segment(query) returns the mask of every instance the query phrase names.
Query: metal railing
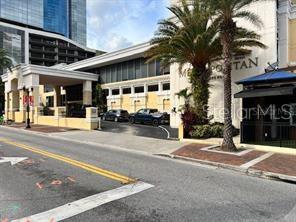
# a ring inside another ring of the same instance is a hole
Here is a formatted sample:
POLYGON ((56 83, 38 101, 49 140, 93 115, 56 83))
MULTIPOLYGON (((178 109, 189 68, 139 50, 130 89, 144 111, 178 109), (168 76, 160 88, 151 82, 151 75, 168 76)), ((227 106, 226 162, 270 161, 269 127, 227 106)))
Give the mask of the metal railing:
POLYGON ((257 122, 241 122, 241 143, 251 144, 282 147, 296 148, 296 126, 291 125, 287 123, 257 122))

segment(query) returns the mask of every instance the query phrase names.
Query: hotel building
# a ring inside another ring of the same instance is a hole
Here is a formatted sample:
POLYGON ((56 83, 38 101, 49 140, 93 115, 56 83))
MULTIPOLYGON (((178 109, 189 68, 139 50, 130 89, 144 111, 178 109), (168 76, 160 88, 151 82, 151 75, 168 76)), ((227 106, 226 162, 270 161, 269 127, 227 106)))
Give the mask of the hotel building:
MULTIPOLYGON (((37 87, 45 83, 51 83, 56 90, 53 98, 56 108, 60 105, 59 99, 61 86, 66 89, 64 93, 68 102, 72 100, 87 105, 91 105, 93 86, 99 81, 105 93, 108 109, 122 108, 130 112, 134 112, 141 108, 154 108, 170 114, 170 126, 177 128, 181 123, 179 108, 185 102, 175 94, 185 88, 191 88, 187 77, 185 73, 180 73, 177 64, 162 68, 157 60, 146 65, 144 55, 146 50, 150 47, 149 43, 144 43, 124 49, 104 54, 70 64, 53 67, 42 67, 30 65, 21 65, 12 72, 6 73, 2 78, 5 84, 7 102, 5 107, 8 114, 16 110, 23 110, 22 103, 13 101, 20 96, 13 96, 25 84, 28 88, 37 87)), ((259 29, 244 21, 238 21, 239 25, 252 29, 262 36, 261 41, 269 47, 265 49, 255 48, 249 56, 238 56, 233 59, 232 86, 233 94, 237 94, 244 89, 235 83, 240 80, 263 73, 269 68, 271 64, 280 68, 289 68, 291 72, 296 64, 296 6, 289 0, 271 0, 269 1, 260 1, 251 5, 249 10, 259 15, 264 24, 263 28, 259 29)), ((223 122, 223 83, 221 71, 221 64, 217 63, 212 66, 213 72, 211 80, 209 107, 209 114, 214 121, 223 122)), ((233 124, 239 128, 241 120, 242 99, 233 99, 233 124)), ((35 98, 40 98, 38 102, 34 102, 34 106, 39 107, 44 94, 34 90, 35 98)))

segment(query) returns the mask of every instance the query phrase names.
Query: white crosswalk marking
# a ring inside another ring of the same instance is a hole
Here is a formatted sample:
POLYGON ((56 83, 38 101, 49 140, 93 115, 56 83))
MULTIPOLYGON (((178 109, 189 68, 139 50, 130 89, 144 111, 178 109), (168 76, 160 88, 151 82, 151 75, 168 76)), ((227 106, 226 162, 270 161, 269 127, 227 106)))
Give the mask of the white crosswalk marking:
POLYGON ((111 190, 84 198, 64 205, 44 212, 30 216, 20 219, 14 220, 11 222, 44 222, 53 221, 57 222, 74 216, 95 208, 104 204, 132 195, 154 187, 153 185, 147 183, 141 182, 135 182, 137 183, 127 185, 111 190))

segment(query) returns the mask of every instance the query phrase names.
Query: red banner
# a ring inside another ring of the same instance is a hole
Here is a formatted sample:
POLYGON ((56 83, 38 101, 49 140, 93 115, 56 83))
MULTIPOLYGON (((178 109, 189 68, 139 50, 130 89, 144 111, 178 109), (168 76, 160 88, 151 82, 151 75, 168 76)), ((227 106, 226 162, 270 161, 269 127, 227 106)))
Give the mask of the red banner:
POLYGON ((32 96, 24 96, 23 99, 23 105, 28 105, 29 103, 29 106, 33 106, 34 104, 34 97, 32 96))

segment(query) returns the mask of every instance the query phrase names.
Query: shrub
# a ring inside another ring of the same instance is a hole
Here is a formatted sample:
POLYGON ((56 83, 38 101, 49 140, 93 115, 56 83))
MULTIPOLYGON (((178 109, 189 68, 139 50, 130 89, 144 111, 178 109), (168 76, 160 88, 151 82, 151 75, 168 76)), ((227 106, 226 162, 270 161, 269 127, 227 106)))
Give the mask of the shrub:
MULTIPOLYGON (((190 133, 191 138, 204 139, 213 137, 218 138, 223 138, 223 133, 224 125, 223 123, 215 122, 215 123, 204 125, 197 125, 193 126, 193 130, 190 133)), ((239 130, 237 129, 233 126, 233 136, 235 136, 239 134, 239 130)))
POLYGON ((197 125, 195 126, 194 126, 192 131, 191 132, 191 137, 196 138, 210 138, 212 134, 211 130, 211 126, 209 125, 197 125))
POLYGON ((211 125, 211 137, 222 138, 223 136, 223 129, 224 127, 222 123, 222 125, 220 124, 214 124, 216 125, 211 125))

